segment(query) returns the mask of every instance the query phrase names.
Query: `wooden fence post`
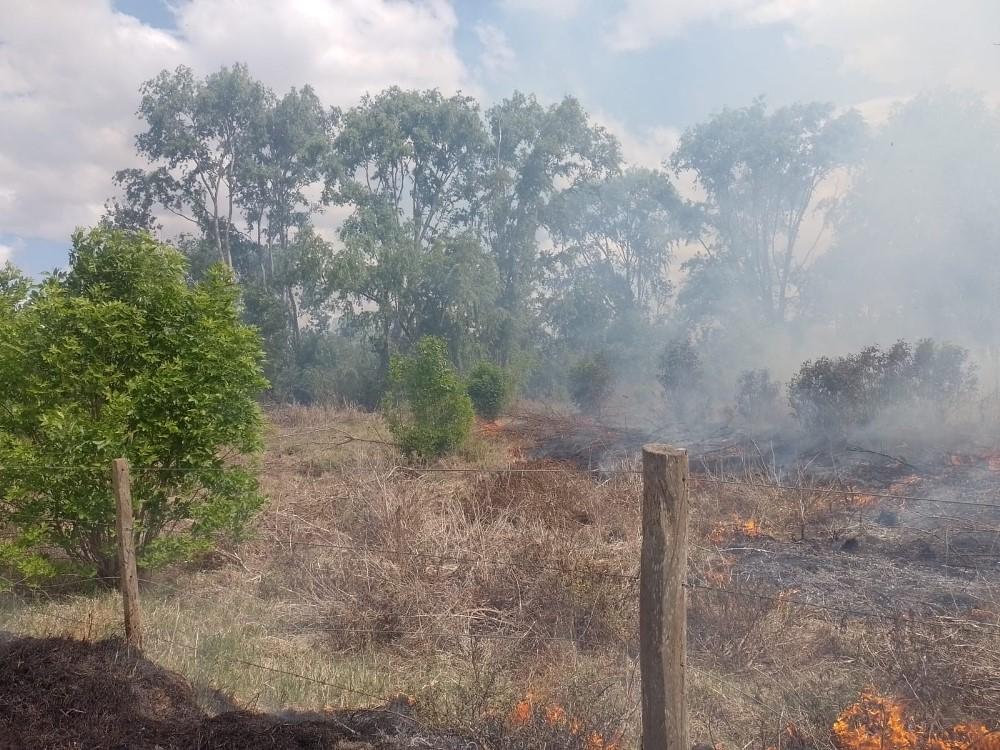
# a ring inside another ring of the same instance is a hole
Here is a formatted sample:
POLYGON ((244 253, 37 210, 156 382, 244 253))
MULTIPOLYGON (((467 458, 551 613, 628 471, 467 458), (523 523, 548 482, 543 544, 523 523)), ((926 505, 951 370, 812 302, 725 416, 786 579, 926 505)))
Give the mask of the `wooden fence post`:
POLYGON ((132 647, 141 648, 143 644, 141 624, 141 615, 134 541, 134 523, 132 505, 129 465, 127 459, 119 458, 113 461, 112 470, 112 485, 116 506, 116 525, 118 548, 120 587, 123 599, 126 641, 132 647))
POLYGON ((686 654, 686 596, 688 501, 688 451, 660 444, 650 444, 643 447, 643 493, 639 620, 640 630, 640 664, 642 688, 642 750, 688 750, 685 678, 686 654))

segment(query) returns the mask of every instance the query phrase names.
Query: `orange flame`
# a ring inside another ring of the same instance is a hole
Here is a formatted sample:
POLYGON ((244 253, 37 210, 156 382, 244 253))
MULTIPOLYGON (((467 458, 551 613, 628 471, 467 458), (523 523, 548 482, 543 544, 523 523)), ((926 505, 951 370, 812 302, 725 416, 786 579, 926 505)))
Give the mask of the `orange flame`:
POLYGON ((762 526, 756 519, 752 518, 742 520, 736 517, 729 521, 721 521, 716 523, 709 535, 709 540, 716 544, 721 544, 732 537, 741 535, 748 540, 758 538, 764 535, 762 526))
POLYGON ((943 735, 931 734, 906 718, 904 708, 898 701, 878 694, 872 688, 862 692, 859 701, 844 709, 833 724, 832 731, 834 742, 839 750, 996 750, 1000 743, 1000 733, 991 733, 984 725, 958 724, 943 735))
MULTIPOLYGON (((569 715, 563 707, 557 704, 538 705, 534 696, 530 691, 524 698, 515 705, 510 717, 511 724, 516 727, 522 727, 527 725, 537 718, 551 727, 564 728, 573 736, 580 736, 584 731, 584 725, 580 720, 569 715)), ((585 737, 585 750, 621 750, 621 744, 615 740, 608 740, 599 732, 592 730, 585 737)))
POLYGON ((856 508, 866 508, 874 505, 879 501, 877 496, 870 494, 855 494, 850 496, 849 495, 848 504, 856 508))

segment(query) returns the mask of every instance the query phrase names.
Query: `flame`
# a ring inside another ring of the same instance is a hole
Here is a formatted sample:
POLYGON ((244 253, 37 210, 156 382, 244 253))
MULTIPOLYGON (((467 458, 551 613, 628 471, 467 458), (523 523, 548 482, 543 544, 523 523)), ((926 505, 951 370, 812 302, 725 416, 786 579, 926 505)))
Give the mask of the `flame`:
POLYGON ((991 471, 1000 472, 1000 451, 991 451, 993 452, 982 454, 971 454, 949 453, 948 460, 951 466, 959 467, 966 466, 973 466, 981 462, 986 464, 987 468, 991 471))
POLYGON ((899 704, 872 691, 868 690, 862 693, 858 702, 843 710, 834 723, 832 729, 835 744, 841 750, 909 750, 916 747, 917 738, 915 733, 906 726, 902 708, 899 704))
POLYGON ((853 507, 858 508, 866 508, 874 505, 879 501, 877 496, 870 494, 854 494, 849 497, 848 504, 853 507))
POLYGON ((523 699, 516 704, 511 715, 511 723, 517 726, 521 726, 527 724, 531 718, 534 712, 534 696, 529 691, 523 699))
MULTIPOLYGON (((572 736, 580 736, 585 730, 584 724, 578 719, 569 715, 563 707, 557 704, 549 703, 542 705, 537 702, 535 696, 529 692, 523 699, 516 704, 510 716, 510 723, 516 727, 522 727, 531 723, 533 719, 538 719, 551 727, 566 729, 572 736)), ((592 729, 586 736, 584 741, 586 750, 622 750, 619 741, 606 739, 601 733, 592 729)))
POLYGON ((742 520, 736 517, 729 521, 721 521, 716 523, 709 535, 708 540, 716 544, 721 544, 734 536, 742 536, 748 539, 760 538, 764 535, 762 525, 756 519, 752 518, 742 520))
POLYGON ((872 689, 864 690, 857 702, 843 710, 832 726, 833 741, 839 750, 997 750, 1000 745, 1000 733, 992 733, 983 725, 958 724, 942 735, 931 734, 906 717, 904 707, 896 700, 880 695, 872 689))
POLYGON ((553 704, 548 706, 545 711, 545 719, 550 725, 557 726, 564 724, 566 721, 566 712, 561 706, 553 704))

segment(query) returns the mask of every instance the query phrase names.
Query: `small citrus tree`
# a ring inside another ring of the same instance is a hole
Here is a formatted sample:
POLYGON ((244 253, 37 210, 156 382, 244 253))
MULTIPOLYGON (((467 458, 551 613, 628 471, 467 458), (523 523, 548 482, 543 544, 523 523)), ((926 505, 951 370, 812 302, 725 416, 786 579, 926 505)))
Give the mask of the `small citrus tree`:
POLYGON ((49 277, 0 316, 0 496, 6 524, 15 532, 13 540, 0 545, 0 561, 33 575, 53 572, 53 547, 103 576, 115 575, 115 519, 110 483, 110 461, 125 456, 133 465, 133 496, 139 559, 150 565, 210 547, 220 533, 238 534, 263 502, 252 472, 223 459, 260 448, 262 419, 255 399, 266 383, 261 373, 262 352, 258 333, 239 322, 238 291, 227 271, 217 267, 200 284, 188 284, 184 257, 146 234, 100 229, 74 235, 69 271, 49 277))
POLYGON ((468 378, 467 391, 471 399, 475 412, 480 418, 492 421, 496 420, 509 404, 513 394, 513 381, 509 374, 496 365, 488 362, 482 362, 473 369, 468 378))
POLYGON ((382 405, 390 430, 405 454, 426 458, 444 455, 459 448, 469 436, 473 421, 473 409, 471 400, 448 358, 446 342, 440 338, 427 336, 418 340, 413 357, 395 355, 390 362, 389 387, 382 405))

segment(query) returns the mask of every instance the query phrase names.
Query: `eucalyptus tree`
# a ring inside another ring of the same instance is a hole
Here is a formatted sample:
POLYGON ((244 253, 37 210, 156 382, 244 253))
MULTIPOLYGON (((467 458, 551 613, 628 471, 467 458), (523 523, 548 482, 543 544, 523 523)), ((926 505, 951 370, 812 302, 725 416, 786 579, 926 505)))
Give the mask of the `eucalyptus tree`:
POLYGON ((560 251, 556 257, 570 282, 579 273, 596 274, 607 279, 609 286, 622 290, 620 304, 645 314, 666 302, 672 291, 669 269, 675 247, 685 235, 688 209, 666 174, 662 171, 640 167, 631 167, 604 180, 585 183, 563 193, 554 203, 553 236, 560 251))
POLYGON ((669 272, 675 248, 686 234, 689 209, 664 172, 634 166, 605 179, 584 183, 563 192, 553 200, 550 223, 555 252, 548 266, 544 285, 545 295, 544 319, 565 346, 572 350, 583 349, 626 352, 647 335, 651 324, 663 313, 673 291, 669 272))
POLYGON ((476 224, 496 263, 500 287, 498 305, 503 317, 496 344, 497 360, 506 365, 520 346, 529 322, 528 318, 543 271, 540 231, 548 229, 551 222, 550 203, 560 192, 618 171, 621 163, 620 146, 614 137, 603 128, 591 122, 578 101, 570 96, 551 106, 541 105, 534 96, 517 93, 489 109, 486 116, 489 142, 483 166, 484 189, 477 212, 476 224))
POLYGON ((318 208, 322 179, 330 154, 330 141, 338 112, 325 107, 310 86, 292 89, 263 111, 261 125, 251 143, 247 158, 242 161, 236 175, 235 187, 250 238, 256 247, 259 282, 265 292, 281 298, 286 308, 287 325, 296 347, 300 338, 299 309, 295 264, 290 257, 296 234, 308 228, 313 214, 318 208), (317 187, 311 197, 308 191, 311 186, 317 187))
POLYGON ((30 280, 16 267, 11 262, 7 261, 0 268, 0 316, 13 313, 16 309, 20 305, 27 299, 32 287, 30 280))
POLYGON ((311 196, 306 192, 310 186, 321 184, 330 153, 330 142, 338 113, 325 107, 310 86, 293 88, 262 112, 262 123, 237 174, 236 192, 251 238, 260 249, 260 278, 267 285, 273 285, 276 271, 275 250, 286 252, 295 231, 307 225, 313 212, 317 209, 319 194, 311 196))
POLYGON ((669 164, 676 172, 689 172, 705 196, 703 207, 706 232, 702 239, 703 251, 688 264, 689 278, 680 300, 694 316, 749 316, 771 323, 784 323, 790 316, 813 257, 815 243, 803 238, 803 227, 811 211, 823 209, 825 202, 817 200, 821 184, 836 171, 853 163, 864 134, 864 122, 854 109, 838 115, 829 103, 798 103, 769 112, 761 98, 746 108, 727 109, 685 132, 669 164))
POLYGON ((386 366, 392 352, 407 349, 424 335, 443 335, 457 355, 475 339, 485 324, 477 319, 488 312, 493 298, 491 263, 471 230, 471 212, 476 202, 481 161, 486 139, 477 102, 466 96, 444 97, 438 90, 412 91, 390 88, 374 96, 365 95, 360 104, 344 113, 333 146, 336 157, 328 171, 325 200, 352 209, 341 230, 342 250, 323 270, 320 284, 337 302, 347 324, 366 332, 386 366))
POLYGON ((231 240, 238 211, 239 177, 261 137, 265 112, 273 100, 273 94, 250 75, 246 66, 238 64, 230 68, 224 67, 203 79, 197 79, 190 68, 182 66, 171 72, 166 70, 142 85, 138 115, 146 125, 136 138, 136 152, 149 163, 150 169, 124 169, 115 174, 115 181, 125 192, 128 206, 133 210, 132 220, 140 224, 149 221, 154 205, 193 224, 210 238, 220 261, 233 268, 231 240))

